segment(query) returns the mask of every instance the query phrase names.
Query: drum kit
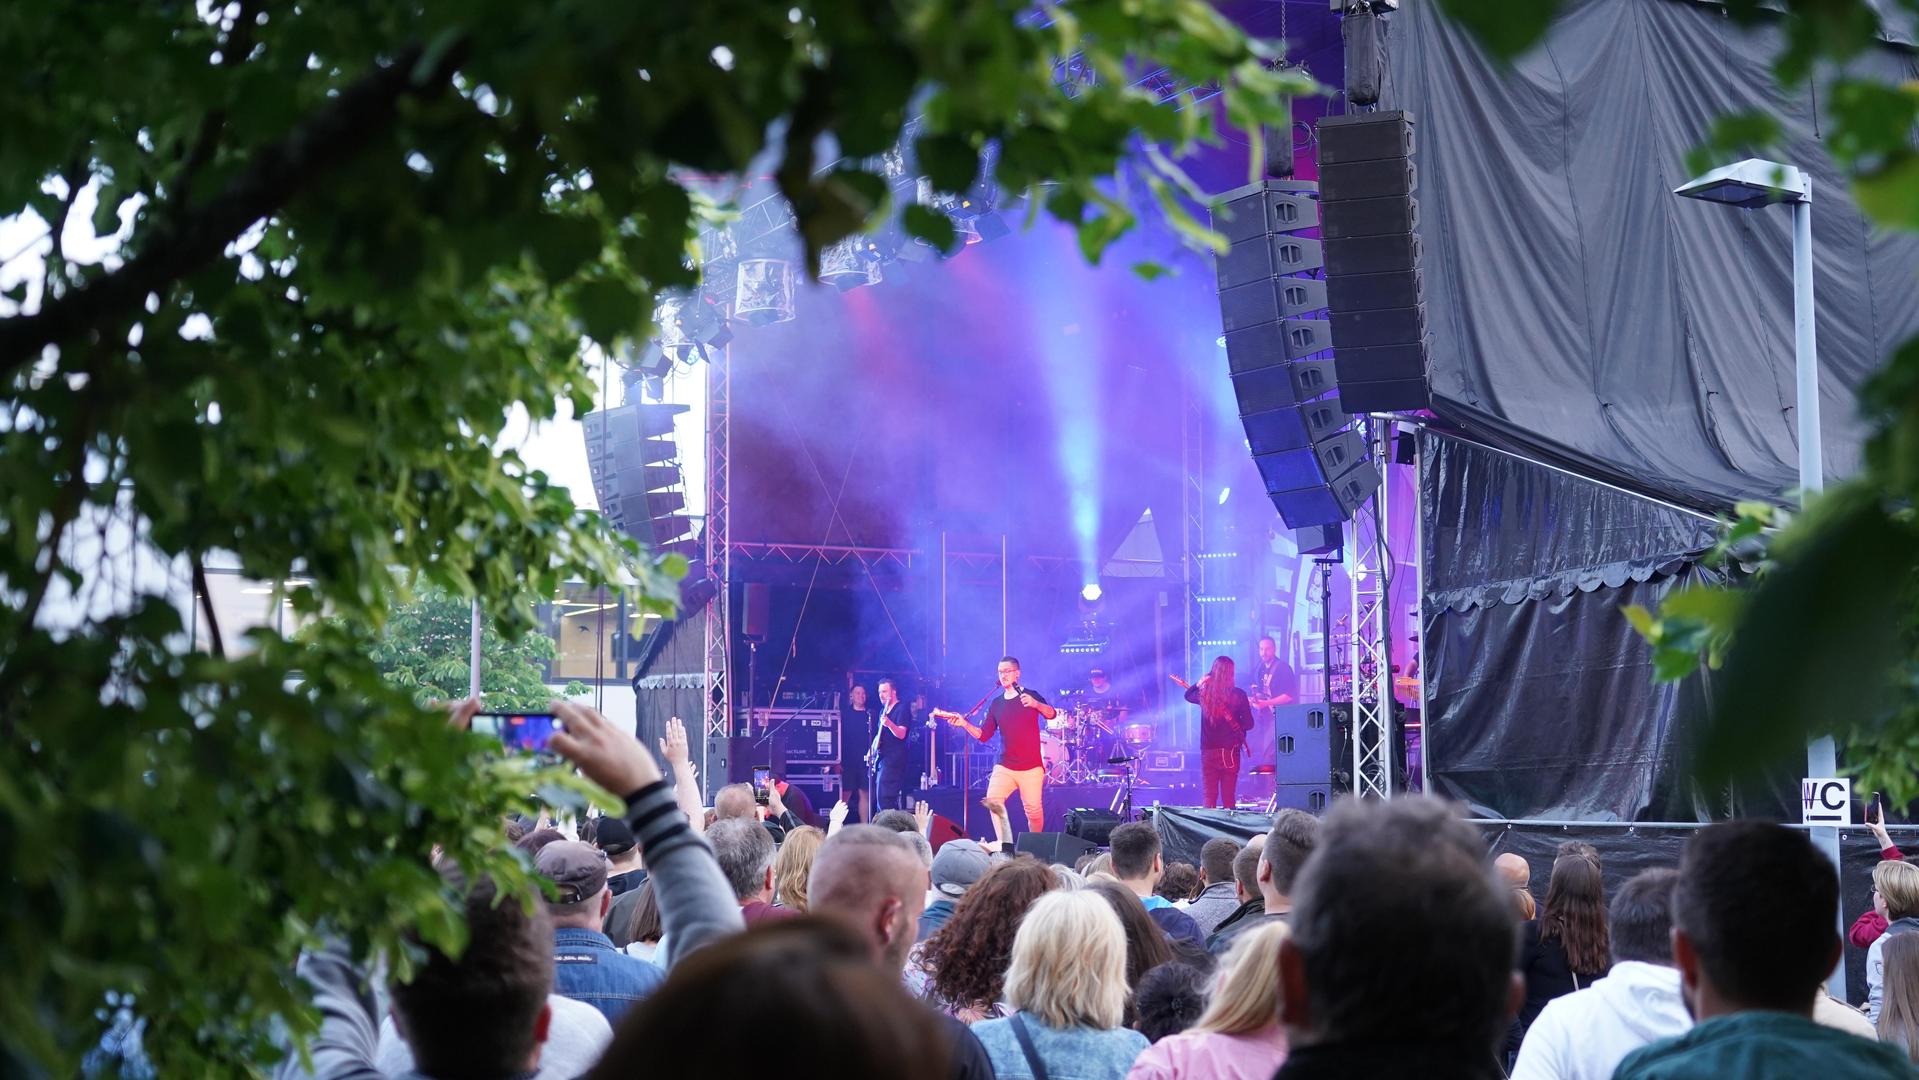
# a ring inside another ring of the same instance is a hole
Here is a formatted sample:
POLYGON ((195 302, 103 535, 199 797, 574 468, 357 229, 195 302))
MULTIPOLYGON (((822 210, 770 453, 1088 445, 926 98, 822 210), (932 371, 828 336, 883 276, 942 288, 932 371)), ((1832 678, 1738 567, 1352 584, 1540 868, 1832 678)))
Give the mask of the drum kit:
POLYGON ((1113 766, 1134 760, 1154 740, 1154 725, 1130 720, 1128 706, 1103 700, 1091 691, 1068 691, 1060 694, 1060 706, 1054 718, 1045 722, 1041 735, 1043 761, 1049 782, 1081 784, 1098 782, 1112 771, 1113 766))

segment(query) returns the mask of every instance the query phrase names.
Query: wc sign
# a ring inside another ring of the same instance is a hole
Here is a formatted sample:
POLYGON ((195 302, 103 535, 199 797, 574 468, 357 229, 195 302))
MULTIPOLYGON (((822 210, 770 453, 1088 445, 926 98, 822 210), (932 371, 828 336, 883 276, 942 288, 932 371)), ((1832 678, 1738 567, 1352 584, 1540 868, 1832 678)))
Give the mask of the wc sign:
POLYGON ((1807 778, 1802 780, 1802 823, 1806 825, 1851 825, 1851 782, 1849 778, 1807 778))

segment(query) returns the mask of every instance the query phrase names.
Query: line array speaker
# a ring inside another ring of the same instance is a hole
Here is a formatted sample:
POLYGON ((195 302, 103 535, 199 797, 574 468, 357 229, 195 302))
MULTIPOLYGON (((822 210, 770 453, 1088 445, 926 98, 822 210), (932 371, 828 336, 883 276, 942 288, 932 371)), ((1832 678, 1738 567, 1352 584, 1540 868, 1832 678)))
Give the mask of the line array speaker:
MULTIPOLYGON (((1365 445, 1350 429, 1351 413, 1333 393, 1339 389, 1338 365, 1332 353, 1336 330, 1330 316, 1330 279, 1324 277, 1328 232, 1317 184, 1290 180, 1269 180, 1228 194, 1212 223, 1229 240, 1230 250, 1216 261, 1224 345, 1242 424, 1269 496, 1289 527, 1297 529, 1333 525, 1350 517, 1355 507, 1379 484, 1379 472, 1365 460, 1365 445)), ((1351 229, 1391 229, 1393 210, 1388 206, 1348 220, 1351 229)), ((1388 335, 1397 325, 1381 325, 1377 332, 1388 335)))
POLYGON ((1430 338, 1427 333, 1420 267, 1414 125, 1412 114, 1395 110, 1327 117, 1319 124, 1322 250, 1341 404, 1353 413, 1422 409, 1431 404, 1427 375, 1430 338))
POLYGON ((641 402, 589 413, 582 418, 583 435, 593 485, 602 512, 612 525, 656 550, 692 555, 694 524, 686 509, 673 430, 674 417, 688 411, 688 406, 641 402))

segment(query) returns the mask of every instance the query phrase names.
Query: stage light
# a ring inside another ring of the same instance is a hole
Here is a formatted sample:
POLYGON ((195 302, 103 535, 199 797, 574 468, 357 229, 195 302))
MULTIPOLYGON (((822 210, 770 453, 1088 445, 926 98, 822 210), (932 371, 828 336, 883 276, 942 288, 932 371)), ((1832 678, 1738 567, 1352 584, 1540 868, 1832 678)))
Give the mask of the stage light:
POLYGON ((654 322, 659 331, 658 344, 664 355, 674 362, 688 363, 696 359, 705 359, 707 347, 724 345, 733 337, 722 307, 703 294, 673 291, 661 295, 656 302, 654 322))
POLYGON ((1218 498, 1218 504, 1224 506, 1229 499, 1231 491, 1230 487, 1225 487, 1221 489, 1218 498))
POLYGON ((782 258, 745 258, 738 263, 734 309, 735 317, 752 325, 760 326, 793 320, 796 316, 795 297, 797 274, 790 260, 782 258))
POLYGON ((856 236, 844 239, 829 246, 821 252, 820 280, 844 291, 866 285, 876 284, 882 280, 880 264, 869 252, 870 237, 856 236))
POLYGON ((1082 589, 1080 594, 1082 599, 1089 603, 1097 603, 1101 598, 1104 592, 1098 583, 1088 583, 1082 589))

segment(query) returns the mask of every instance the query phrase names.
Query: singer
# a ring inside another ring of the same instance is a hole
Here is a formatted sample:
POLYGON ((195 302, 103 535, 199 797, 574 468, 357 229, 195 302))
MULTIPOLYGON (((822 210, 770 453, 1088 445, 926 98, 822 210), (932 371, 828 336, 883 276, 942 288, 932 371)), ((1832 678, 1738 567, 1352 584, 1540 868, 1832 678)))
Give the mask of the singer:
MULTIPOLYGON (((976 727, 957 714, 940 711, 941 715, 983 743, 990 740, 997 731, 1002 737, 1002 752, 992 771, 983 804, 990 810, 1000 808, 1017 789, 1031 832, 1044 831, 1043 792, 1045 773, 1041 751, 1041 720, 1051 720, 1058 712, 1041 695, 1020 685, 1021 669, 1018 659, 1007 655, 998 662, 997 675, 1000 692, 992 698, 982 726, 976 727)), ((994 813, 997 838, 1004 846, 1014 839, 1006 833, 1005 816, 994 813)))
POLYGON ((1235 685, 1235 664, 1230 657, 1218 656, 1208 673, 1193 685, 1174 675, 1173 680, 1185 688, 1185 700, 1201 707, 1202 792, 1204 807, 1236 807, 1236 789, 1242 751, 1254 721, 1247 693, 1235 685))

